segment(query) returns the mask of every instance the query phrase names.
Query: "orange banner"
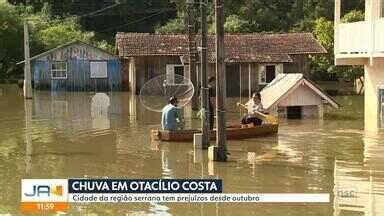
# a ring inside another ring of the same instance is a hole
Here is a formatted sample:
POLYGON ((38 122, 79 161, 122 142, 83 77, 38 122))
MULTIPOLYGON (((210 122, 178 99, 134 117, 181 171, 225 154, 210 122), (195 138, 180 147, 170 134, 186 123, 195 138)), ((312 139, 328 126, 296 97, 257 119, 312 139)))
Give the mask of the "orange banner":
POLYGON ((35 212, 54 211, 62 211, 64 212, 68 210, 69 208, 69 204, 64 202, 22 202, 21 205, 21 210, 25 212, 35 212))

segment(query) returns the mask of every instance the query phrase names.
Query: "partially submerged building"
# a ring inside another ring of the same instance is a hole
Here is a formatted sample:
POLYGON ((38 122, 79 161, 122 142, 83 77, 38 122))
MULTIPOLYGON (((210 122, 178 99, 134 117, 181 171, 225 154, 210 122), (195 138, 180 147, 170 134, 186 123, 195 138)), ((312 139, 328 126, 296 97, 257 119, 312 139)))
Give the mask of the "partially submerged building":
POLYGON ((120 90, 121 88, 120 62, 118 57, 105 51, 83 42, 77 40, 60 46, 35 56, 31 58, 32 84, 35 89, 57 91, 61 90, 72 91, 103 91, 120 90))
POLYGON ((276 78, 263 89, 260 93, 262 97, 262 103, 264 108, 274 114, 278 114, 280 118, 296 119, 307 118, 322 118, 325 105, 329 105, 334 108, 338 108, 340 106, 334 100, 308 79, 304 78, 303 74, 278 74, 276 78))
POLYGON ((364 82, 365 108, 365 128, 368 130, 376 131, 380 128, 384 128, 384 1, 380 0, 365 0, 365 21, 349 23, 341 23, 341 0, 335 0, 335 39, 334 43, 335 61, 335 65, 363 65, 365 68, 364 82))
MULTIPOLYGON (((250 96, 251 92, 260 90, 271 82, 278 74, 285 73, 301 73, 308 74, 310 69, 309 55, 326 53, 326 51, 316 40, 311 33, 264 34, 256 33, 253 34, 229 34, 225 35, 225 54, 227 86, 227 96, 250 96)), ((168 76, 181 75, 189 78, 187 61, 188 55, 188 39, 186 35, 168 34, 130 33, 118 33, 116 36, 116 43, 119 55, 122 62, 122 74, 124 86, 136 94, 147 81, 159 75, 167 74, 168 76)), ((215 75, 215 36, 212 35, 208 37, 208 72, 209 76, 215 75)), ((196 41, 200 41, 198 35, 196 41)))

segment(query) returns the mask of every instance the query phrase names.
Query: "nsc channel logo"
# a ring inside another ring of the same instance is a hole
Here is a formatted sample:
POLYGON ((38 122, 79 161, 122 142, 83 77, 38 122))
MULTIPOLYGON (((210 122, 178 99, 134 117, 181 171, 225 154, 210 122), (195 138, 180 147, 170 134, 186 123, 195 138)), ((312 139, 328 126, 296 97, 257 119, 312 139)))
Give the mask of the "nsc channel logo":
POLYGON ((68 207, 68 179, 22 179, 21 186, 21 206, 22 210, 27 211, 65 211, 68 207))

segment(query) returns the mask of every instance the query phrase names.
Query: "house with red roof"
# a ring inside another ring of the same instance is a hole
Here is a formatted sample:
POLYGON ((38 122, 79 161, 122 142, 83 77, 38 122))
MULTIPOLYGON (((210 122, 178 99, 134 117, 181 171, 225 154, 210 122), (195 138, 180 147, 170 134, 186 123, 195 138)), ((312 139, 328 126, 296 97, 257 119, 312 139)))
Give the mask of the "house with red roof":
MULTIPOLYGON (((225 34, 225 54, 227 89, 227 96, 232 97, 249 96, 254 91, 259 91, 270 83, 281 73, 301 73, 305 75, 309 73, 310 69, 310 56, 313 55, 326 53, 326 51, 318 42, 311 33, 287 33, 279 34, 254 33, 250 34, 225 34)), ((134 93, 138 93, 142 86, 149 80, 159 75, 175 76, 179 75, 190 78, 188 67, 188 37, 182 34, 161 34, 139 33, 117 33, 116 38, 117 51, 122 63, 122 70, 121 74, 123 86, 134 93)), ((215 76, 215 36, 211 34, 208 38, 208 76, 215 76)), ((199 80, 199 68, 195 78, 199 80)), ((196 41, 201 41, 198 35, 196 36, 196 41)), ((197 42, 197 47, 199 47, 199 42, 197 42)))

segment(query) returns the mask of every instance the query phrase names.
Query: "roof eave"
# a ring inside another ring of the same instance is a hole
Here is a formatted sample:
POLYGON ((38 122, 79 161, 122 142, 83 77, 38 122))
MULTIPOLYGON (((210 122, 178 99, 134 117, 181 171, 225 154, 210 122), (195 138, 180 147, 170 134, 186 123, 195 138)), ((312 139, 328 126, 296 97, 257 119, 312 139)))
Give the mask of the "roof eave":
MULTIPOLYGON (((97 47, 80 40, 77 39, 72 41, 58 46, 49 50, 34 56, 30 58, 30 61, 32 61, 39 58, 49 54, 60 49, 64 48, 68 46, 70 46, 76 43, 80 43, 98 50, 102 52, 106 53, 111 56, 117 58, 118 58, 118 56, 107 51, 99 48, 97 47)), ((24 61, 18 62, 16 65, 24 64, 25 63, 25 59, 24 61)))
POLYGON ((310 88, 315 92, 322 98, 326 100, 327 100, 328 103, 335 108, 338 109, 340 106, 334 99, 324 92, 321 88, 311 81, 304 77, 299 80, 290 88, 270 105, 267 107, 264 108, 266 109, 270 109, 275 106, 281 101, 287 97, 288 94, 292 92, 300 86, 303 82, 310 88))

